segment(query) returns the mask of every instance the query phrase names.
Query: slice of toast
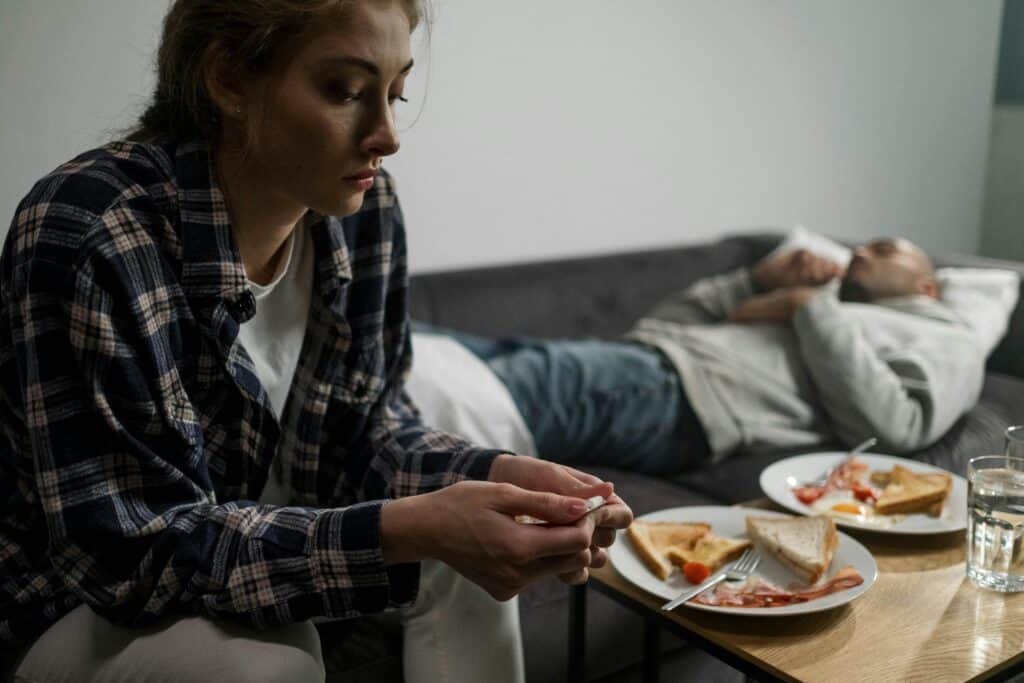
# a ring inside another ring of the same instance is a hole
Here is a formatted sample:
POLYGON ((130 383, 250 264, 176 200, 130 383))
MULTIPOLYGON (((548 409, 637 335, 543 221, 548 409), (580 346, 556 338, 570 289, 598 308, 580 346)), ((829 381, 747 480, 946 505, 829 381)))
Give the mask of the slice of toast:
POLYGON ((748 534, 755 544, 771 554, 810 585, 817 583, 828 569, 838 544, 838 536, 833 518, 824 514, 811 517, 763 517, 747 516, 746 523, 748 534))
POLYGON ((952 476, 943 473, 927 474, 917 474, 897 464, 893 469, 889 482, 875 504, 875 511, 880 514, 892 514, 926 512, 933 515, 939 514, 952 486, 952 476))
POLYGON ((681 569, 688 562, 700 562, 705 564, 713 573, 727 562, 739 556, 745 549, 751 545, 751 541, 744 539, 734 539, 722 538, 709 533, 697 541, 692 548, 687 549, 681 546, 670 547, 667 552, 667 557, 670 562, 681 569))
POLYGON ((710 525, 702 522, 648 522, 637 520, 632 523, 626 532, 640 556, 649 569, 662 580, 667 579, 673 567, 666 557, 668 549, 674 547, 692 548, 696 542, 710 532, 710 525))

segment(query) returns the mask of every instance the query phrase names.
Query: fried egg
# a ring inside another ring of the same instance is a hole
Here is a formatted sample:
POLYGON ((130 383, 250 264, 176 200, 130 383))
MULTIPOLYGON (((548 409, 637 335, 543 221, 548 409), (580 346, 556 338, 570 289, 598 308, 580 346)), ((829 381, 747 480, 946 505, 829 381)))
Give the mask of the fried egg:
POLYGON ((848 491, 832 491, 807 507, 819 514, 826 514, 834 517, 839 520, 852 522, 865 526, 869 526, 884 529, 890 528, 905 519, 905 515, 878 515, 870 504, 859 501, 848 491))

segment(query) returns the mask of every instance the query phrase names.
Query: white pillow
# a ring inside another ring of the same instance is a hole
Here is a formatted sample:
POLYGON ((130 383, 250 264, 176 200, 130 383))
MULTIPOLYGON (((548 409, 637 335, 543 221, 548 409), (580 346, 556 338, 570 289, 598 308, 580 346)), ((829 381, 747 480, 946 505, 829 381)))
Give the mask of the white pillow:
MULTIPOLYGON (((942 301, 952 309, 976 335, 986 354, 990 353, 1005 334, 1010 317, 1016 306, 1020 287, 1020 277, 1015 271, 993 268, 944 267, 936 269, 936 279, 940 287, 942 301)), ((801 226, 796 226, 770 254, 774 255, 804 249, 844 266, 848 265, 853 253, 849 248, 822 235, 812 232, 801 226)))
POLYGON ((536 449, 531 435, 508 390, 487 365, 459 343, 443 335, 413 333, 413 366, 405 388, 420 411, 423 424, 460 436, 481 447, 501 449, 523 455, 536 455, 536 449))
POLYGON ((823 258, 830 260, 846 268, 852 256, 852 250, 845 246, 823 235, 809 231, 803 225, 796 225, 787 235, 784 239, 768 256, 772 256, 801 249, 805 249, 823 258))

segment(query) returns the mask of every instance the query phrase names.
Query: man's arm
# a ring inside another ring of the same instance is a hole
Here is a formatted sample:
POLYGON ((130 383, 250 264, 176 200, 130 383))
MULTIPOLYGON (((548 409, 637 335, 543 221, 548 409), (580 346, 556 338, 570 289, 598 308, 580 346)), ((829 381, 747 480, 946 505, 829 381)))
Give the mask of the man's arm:
POLYGON ((841 275, 844 270, 838 264, 805 250, 797 250, 763 258, 751 268, 742 268, 722 275, 701 279, 690 287, 671 295, 655 307, 646 317, 683 324, 711 324, 729 319, 746 300, 759 294, 796 287, 812 287, 822 285, 841 275))
POLYGON ((645 317, 681 324, 711 324, 723 321, 745 300, 756 292, 748 268, 742 268, 725 274, 702 279, 685 289, 673 293, 653 308, 645 317))
POLYGON ((977 399, 983 378, 983 355, 969 333, 939 322, 922 321, 922 325, 934 326, 935 335, 922 334, 907 346, 875 350, 855 320, 845 314, 838 300, 829 292, 821 292, 797 306, 791 319, 803 357, 835 432, 843 443, 851 445, 870 436, 877 437, 882 448, 895 452, 913 451, 938 440, 977 399))

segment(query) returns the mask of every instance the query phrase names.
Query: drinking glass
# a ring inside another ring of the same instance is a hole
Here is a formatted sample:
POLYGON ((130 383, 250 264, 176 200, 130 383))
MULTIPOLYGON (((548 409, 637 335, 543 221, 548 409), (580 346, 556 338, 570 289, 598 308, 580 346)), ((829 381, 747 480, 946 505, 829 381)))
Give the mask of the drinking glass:
POLYGON ((1005 453, 1006 457, 1024 458, 1024 425, 1009 426, 1005 431, 1006 440, 1005 453))
POLYGON ((1021 545, 1024 534, 1024 459, 1005 455, 988 455, 971 459, 968 464, 967 576, 981 587, 1004 592, 1024 591, 1024 550, 1021 545))

